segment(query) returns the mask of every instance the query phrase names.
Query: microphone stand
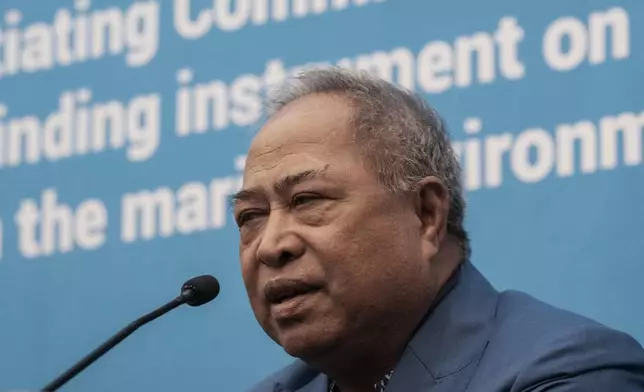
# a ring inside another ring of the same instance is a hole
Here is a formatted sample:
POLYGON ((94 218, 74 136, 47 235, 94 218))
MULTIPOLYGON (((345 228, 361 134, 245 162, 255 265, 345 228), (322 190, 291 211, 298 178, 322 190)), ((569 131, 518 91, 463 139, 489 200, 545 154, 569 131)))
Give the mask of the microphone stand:
POLYGON ((55 391, 85 369, 99 358, 142 326, 187 302, 194 294, 194 290, 188 288, 182 292, 182 294, 171 301, 151 312, 137 319, 124 328, 82 359, 60 376, 45 386, 42 390, 44 392, 51 392, 55 391))

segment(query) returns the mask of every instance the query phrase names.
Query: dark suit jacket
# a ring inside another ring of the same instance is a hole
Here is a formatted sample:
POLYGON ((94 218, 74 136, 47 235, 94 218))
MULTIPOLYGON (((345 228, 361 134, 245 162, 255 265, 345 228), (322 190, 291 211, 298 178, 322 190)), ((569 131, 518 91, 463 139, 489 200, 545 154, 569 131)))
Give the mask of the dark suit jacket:
MULTIPOLYGON (((581 316, 548 305, 516 290, 498 293, 470 262, 466 262, 453 278, 447 291, 416 332, 398 363, 385 392, 546 392, 583 392, 602 391, 619 392, 644 391, 644 350, 632 337, 581 316)), ((298 360, 253 387, 250 392, 326 392, 328 377, 298 360)))

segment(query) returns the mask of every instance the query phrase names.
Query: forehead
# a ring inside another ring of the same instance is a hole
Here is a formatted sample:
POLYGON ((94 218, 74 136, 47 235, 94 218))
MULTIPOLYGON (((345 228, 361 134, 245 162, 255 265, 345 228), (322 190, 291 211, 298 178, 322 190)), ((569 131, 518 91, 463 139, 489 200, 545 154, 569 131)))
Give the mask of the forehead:
POLYGON ((312 94, 293 101, 283 108, 265 124, 253 141, 249 155, 260 154, 272 148, 285 147, 294 143, 315 143, 331 147, 338 143, 346 143, 351 141, 351 122, 353 111, 350 101, 346 98, 337 94, 312 94))
POLYGON ((353 111, 347 99, 336 95, 318 94, 301 98, 289 104, 271 119, 260 131, 253 141, 247 157, 244 178, 244 187, 253 186, 260 180, 275 181, 274 176, 286 175, 312 169, 325 169, 329 173, 352 164, 359 163, 360 155, 352 137, 351 119, 353 111))

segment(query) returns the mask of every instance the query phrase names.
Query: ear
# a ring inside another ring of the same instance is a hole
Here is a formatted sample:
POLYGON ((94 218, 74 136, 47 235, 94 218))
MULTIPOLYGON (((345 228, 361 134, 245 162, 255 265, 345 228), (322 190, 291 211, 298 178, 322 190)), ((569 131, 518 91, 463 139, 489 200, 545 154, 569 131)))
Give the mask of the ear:
POLYGON ((422 179, 417 185, 415 196, 416 200, 416 212, 421 223, 421 236, 426 242, 431 243, 436 249, 446 235, 448 215, 450 206, 450 197, 448 188, 441 180, 433 176, 422 179))

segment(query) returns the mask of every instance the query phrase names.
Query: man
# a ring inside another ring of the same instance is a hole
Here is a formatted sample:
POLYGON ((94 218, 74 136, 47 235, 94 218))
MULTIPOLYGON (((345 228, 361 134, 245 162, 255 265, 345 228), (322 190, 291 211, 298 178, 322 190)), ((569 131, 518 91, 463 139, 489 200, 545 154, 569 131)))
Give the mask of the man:
POLYGON ((240 230, 240 256, 244 281, 256 319, 269 336, 297 361, 253 387, 253 392, 362 392, 469 391, 473 392, 528 391, 576 392, 589 391, 644 391, 644 351, 633 338, 582 317, 551 307, 519 292, 497 292, 476 269, 470 259, 469 239, 463 226, 464 209, 459 166, 439 116, 416 97, 381 80, 337 69, 310 70, 291 82, 275 97, 269 120, 253 141, 247 157, 242 190, 235 196, 234 214, 240 230))

